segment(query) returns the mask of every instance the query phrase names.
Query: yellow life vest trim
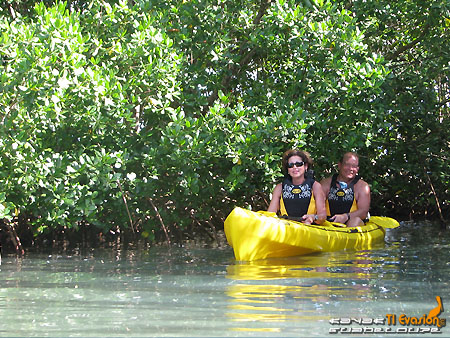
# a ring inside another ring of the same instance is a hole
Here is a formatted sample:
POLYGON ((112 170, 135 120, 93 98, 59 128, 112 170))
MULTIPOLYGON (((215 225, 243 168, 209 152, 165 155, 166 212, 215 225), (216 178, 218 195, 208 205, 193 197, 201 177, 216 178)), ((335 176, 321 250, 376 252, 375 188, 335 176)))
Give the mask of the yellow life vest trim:
POLYGON ((286 216, 288 215, 284 204, 283 199, 284 198, 280 197, 280 212, 282 216, 286 216))
POLYGON ((352 212, 358 210, 357 204, 356 202, 356 198, 354 198, 352 206, 350 210, 350 212, 352 212))
POLYGON ((311 194, 310 205, 309 203, 307 214, 316 214, 316 205, 314 195, 314 194, 311 190, 311 194))

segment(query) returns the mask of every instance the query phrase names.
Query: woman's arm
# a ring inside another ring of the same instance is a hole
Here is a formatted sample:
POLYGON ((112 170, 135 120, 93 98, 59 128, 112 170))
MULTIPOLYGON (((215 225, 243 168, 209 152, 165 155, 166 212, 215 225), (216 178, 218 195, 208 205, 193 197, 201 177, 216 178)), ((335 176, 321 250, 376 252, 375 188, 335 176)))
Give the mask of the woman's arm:
POLYGON ((266 211, 273 212, 277 213, 280 207, 280 201, 282 189, 282 185, 281 184, 277 184, 274 189, 272 195, 272 197, 268 210, 266 211))
POLYGON ((351 217, 359 217, 362 221, 367 217, 370 207, 371 197, 370 188, 368 184, 360 179, 354 187, 356 201, 358 210, 351 213, 351 217))
POLYGON ((322 188, 322 186, 319 182, 315 182, 313 185, 313 190, 316 206, 316 210, 317 218, 315 221, 316 223, 321 224, 326 220, 326 215, 325 198, 325 194, 322 188))
POLYGON ((313 187, 313 191, 315 202, 316 210, 316 214, 309 214, 305 215, 302 217, 305 224, 311 224, 313 223, 322 224, 326 219, 325 194, 324 193, 321 184, 317 182, 314 182, 313 187))

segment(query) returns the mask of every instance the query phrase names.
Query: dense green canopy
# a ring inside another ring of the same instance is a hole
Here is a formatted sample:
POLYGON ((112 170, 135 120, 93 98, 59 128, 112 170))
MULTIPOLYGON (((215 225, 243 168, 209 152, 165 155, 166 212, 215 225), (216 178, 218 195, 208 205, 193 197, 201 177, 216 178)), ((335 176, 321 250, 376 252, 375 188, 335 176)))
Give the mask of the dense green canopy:
POLYGON ((309 151, 315 160, 316 179, 329 175, 343 152, 351 150, 360 153, 361 175, 372 187, 372 213, 404 219, 411 217, 450 217, 449 145, 450 0, 369 1, 365 0, 252 0, 80 1, 35 3, 23 0, 2 2, 0 24, 0 144, 0 216, 5 223, 36 236, 51 232, 89 226, 105 233, 111 230, 130 229, 151 240, 193 235, 198 230, 212 235, 235 205, 266 209, 270 191, 281 176, 280 157, 284 150, 295 146, 309 151))

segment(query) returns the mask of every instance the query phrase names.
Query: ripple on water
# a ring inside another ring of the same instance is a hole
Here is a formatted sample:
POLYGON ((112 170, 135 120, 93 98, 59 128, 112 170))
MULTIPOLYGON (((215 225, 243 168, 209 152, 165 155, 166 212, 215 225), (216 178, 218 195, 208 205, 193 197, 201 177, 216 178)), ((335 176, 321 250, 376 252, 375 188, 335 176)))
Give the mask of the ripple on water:
POLYGON ((235 262, 231 249, 173 248, 158 247, 143 251, 136 250, 115 252, 111 250, 95 249, 68 255, 29 253, 22 260, 11 256, 4 257, 0 269, 0 336, 100 336, 104 337, 139 336, 256 336, 272 337, 328 336, 331 318, 346 316, 361 317, 379 317, 389 313, 416 315, 427 313, 436 305, 435 296, 443 296, 444 308, 449 289, 450 266, 447 253, 450 246, 449 233, 440 233, 435 227, 405 226, 388 232, 385 245, 372 251, 326 253, 281 259, 270 259, 253 262, 235 262))

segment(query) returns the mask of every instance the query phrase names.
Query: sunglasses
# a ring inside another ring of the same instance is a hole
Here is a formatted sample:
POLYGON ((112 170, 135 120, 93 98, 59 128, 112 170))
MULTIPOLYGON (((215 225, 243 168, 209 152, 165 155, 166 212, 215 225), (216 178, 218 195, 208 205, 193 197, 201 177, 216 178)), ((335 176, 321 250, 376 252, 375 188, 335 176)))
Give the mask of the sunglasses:
POLYGON ((288 163, 288 168, 293 168, 294 166, 298 167, 302 167, 305 164, 302 160, 301 162, 297 162, 293 163, 295 162, 288 163))

